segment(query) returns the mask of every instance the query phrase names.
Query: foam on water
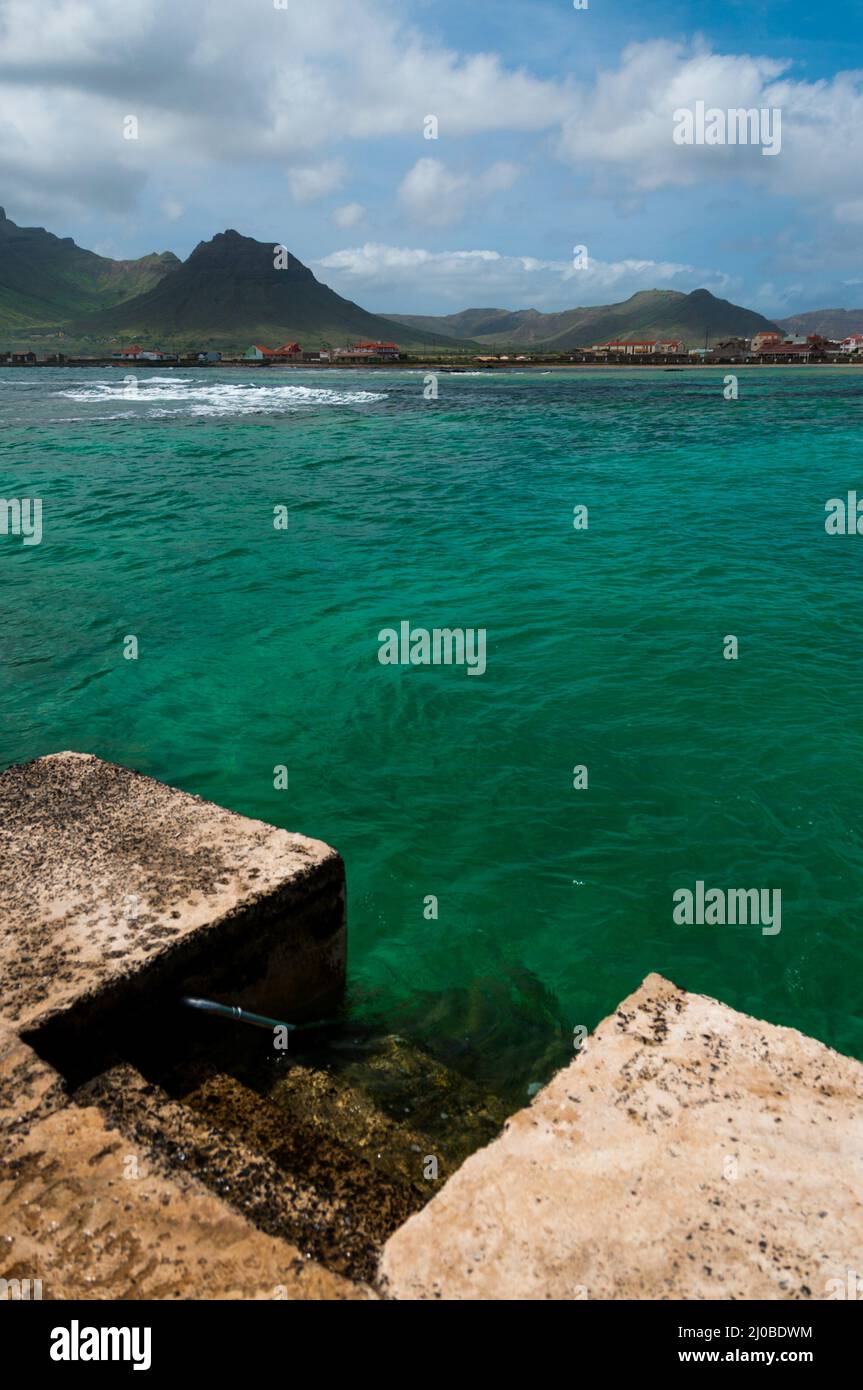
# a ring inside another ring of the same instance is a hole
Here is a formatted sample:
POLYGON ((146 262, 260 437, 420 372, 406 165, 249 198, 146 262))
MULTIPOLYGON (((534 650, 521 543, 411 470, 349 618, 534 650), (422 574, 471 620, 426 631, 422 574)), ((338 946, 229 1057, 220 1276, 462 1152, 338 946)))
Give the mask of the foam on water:
POLYGON ((163 406, 149 413, 155 415, 182 414, 207 416, 291 412, 310 406, 341 406, 362 405, 386 400, 388 393, 363 390, 337 389, 290 384, 280 385, 214 382, 205 379, 172 377, 149 377, 143 379, 135 378, 132 388, 124 381, 104 380, 54 393, 72 401, 102 403, 126 401, 130 407, 143 404, 163 406), (178 402, 178 409, 165 409, 163 403, 178 402))

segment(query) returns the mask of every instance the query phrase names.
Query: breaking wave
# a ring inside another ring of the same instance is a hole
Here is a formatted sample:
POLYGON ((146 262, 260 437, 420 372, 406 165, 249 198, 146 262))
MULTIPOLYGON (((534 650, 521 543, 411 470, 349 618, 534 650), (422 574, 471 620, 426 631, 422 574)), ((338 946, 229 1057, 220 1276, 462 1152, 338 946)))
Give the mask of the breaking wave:
POLYGON ((294 384, 256 385, 237 383, 218 383, 169 377, 151 377, 143 379, 135 377, 132 384, 114 380, 79 386, 54 394, 74 401, 107 404, 126 402, 129 406, 152 405, 160 407, 151 414, 181 414, 206 416, 289 412, 312 406, 346 406, 367 404, 386 400, 387 393, 359 390, 343 390, 294 384))

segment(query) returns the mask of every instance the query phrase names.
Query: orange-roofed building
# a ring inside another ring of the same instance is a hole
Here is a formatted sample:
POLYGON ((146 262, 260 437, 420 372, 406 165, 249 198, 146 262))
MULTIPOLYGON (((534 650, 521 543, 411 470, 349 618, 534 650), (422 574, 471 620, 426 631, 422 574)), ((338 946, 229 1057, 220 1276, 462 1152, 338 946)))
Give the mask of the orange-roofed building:
POLYGON ((754 353, 759 353, 766 350, 771 350, 782 341, 782 335, 775 331, 765 331, 756 334, 753 338, 751 344, 751 351, 754 353))
POLYGON ((350 350, 351 354, 398 358, 400 351, 398 344, 394 342, 372 341, 361 341, 353 345, 350 350))

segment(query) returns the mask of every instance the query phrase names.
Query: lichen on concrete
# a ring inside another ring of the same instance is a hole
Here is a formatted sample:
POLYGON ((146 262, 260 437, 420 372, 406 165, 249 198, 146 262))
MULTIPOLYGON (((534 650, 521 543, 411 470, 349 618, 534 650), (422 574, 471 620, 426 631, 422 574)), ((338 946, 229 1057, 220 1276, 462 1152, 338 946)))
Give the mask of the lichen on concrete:
POLYGON ((302 1256, 298 1248, 261 1231, 179 1169, 169 1177, 152 1166, 147 1151, 110 1126, 97 1108, 68 1105, 34 1125, 0 1166, 0 1278, 41 1279, 43 1299, 337 1299, 373 1297, 370 1289, 345 1280, 302 1256))
MULTIPOLYGON (((275 1234, 268 1233, 186 1171, 182 1162, 156 1164, 152 1148, 91 1103, 76 1103, 70 1079, 89 1050, 110 1049, 133 1031, 125 1021, 158 1018, 180 1037, 178 996, 194 989, 254 1008, 314 1009, 342 991, 345 962, 344 883, 341 858, 324 844, 240 816, 94 757, 64 752, 0 775, 0 1233, 0 1279, 40 1280, 43 1298, 289 1298, 339 1299, 374 1297, 361 1282, 342 1279, 275 1234)), ((137 1128, 146 1131, 147 1106, 140 1101, 137 1128)))
POLYGON ((502 1118, 496 1101, 394 1038, 375 1055, 373 1086, 362 1092, 370 1059, 332 1068, 301 1045, 266 1087, 244 1063, 242 1037, 201 1031, 206 1021, 178 1007, 180 992, 198 992, 280 1016, 320 1005, 341 989, 346 962, 342 861, 328 846, 239 816, 124 769, 76 754, 57 754, 0 777, 0 1279, 42 1280, 44 1298, 370 1298, 382 1243, 376 1291, 395 1299, 821 1299, 859 1265, 863 1240, 863 1065, 789 1029, 772 1026, 652 976, 599 1027, 581 1054, 508 1121, 499 1137, 447 1174, 502 1118), (428 1126, 444 1100, 454 1119, 443 1172, 429 1184, 420 1162, 437 1147, 428 1126), (398 1072, 414 1087, 414 1105, 399 1104, 391 1083, 398 1072))
POLYGON ((232 1002, 302 1009, 337 995, 343 986, 345 962, 343 869, 337 852, 320 842, 242 817, 142 775, 86 755, 61 753, 6 770, 0 779, 0 1015, 31 1031, 76 1011, 89 1026, 98 1012, 137 992, 157 990, 168 981, 189 987, 207 980, 215 994, 228 990, 232 1002))
POLYGON ((860 1179, 863 1148, 863 1065, 793 1030, 764 1023, 653 975, 595 1030, 585 1053, 556 1075, 528 1107, 511 1118, 500 1138, 468 1159, 425 1209, 390 1237, 379 1268, 387 1295, 402 1299, 815 1299, 829 1297, 829 1281, 859 1268, 863 1237, 863 1198, 860 1179))

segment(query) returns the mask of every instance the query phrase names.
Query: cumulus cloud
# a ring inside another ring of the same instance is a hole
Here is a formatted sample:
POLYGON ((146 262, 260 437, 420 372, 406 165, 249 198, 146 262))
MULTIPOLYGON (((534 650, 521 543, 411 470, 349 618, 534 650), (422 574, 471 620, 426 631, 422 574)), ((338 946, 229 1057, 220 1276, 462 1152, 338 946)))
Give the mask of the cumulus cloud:
POLYGON ((472 198, 485 199, 488 195, 511 188, 522 172, 516 164, 501 160, 477 176, 453 172, 438 159, 426 157, 418 160, 406 175, 398 191, 399 201, 413 220, 430 227, 449 226, 461 221, 472 198))
POLYGON ((289 5, 284 11, 262 2, 240 18, 235 0, 207 0, 207 5, 181 6, 174 0, 150 0, 144 5, 118 5, 115 0, 52 0, 34 25, 32 0, 5 0, 0 9, 0 132, 9 180, 26 197, 43 189, 52 172, 74 165, 81 174, 82 198, 101 197, 105 205, 127 207, 146 177, 179 165, 271 160, 294 162, 301 198, 315 184, 301 172, 312 164, 311 156, 337 142, 414 135, 421 139, 425 115, 436 114, 442 138, 496 131, 540 131, 564 117, 567 108, 566 85, 507 68, 495 54, 461 55, 411 27, 392 0, 327 0, 325 5, 289 5), (141 129, 138 144, 122 140, 122 120, 136 114, 141 129))
POLYGON ((340 160, 333 160, 306 167, 298 167, 288 171, 288 180, 292 196, 298 203, 307 203, 326 197, 340 187, 344 179, 345 173, 344 163, 340 160))
MULTIPOLYGON (((537 76, 493 53, 458 52, 438 39, 425 4, 409 7, 428 21, 424 31, 410 21, 400 0, 332 0, 277 9, 267 0, 209 0, 202 6, 159 0, 127 5, 114 0, 52 0, 34 15, 33 0, 0 0, 0 185, 10 216, 61 226, 64 216, 110 217, 130 228, 143 205, 169 219, 193 172, 201 190, 212 189, 207 215, 239 222, 243 208, 256 207, 268 216, 286 187, 299 204, 337 194, 346 201, 330 215, 336 228, 357 227, 365 214, 348 182, 360 148, 365 167, 393 142, 377 186, 389 188, 394 157, 406 168, 387 214, 429 230, 453 226, 514 184, 521 170, 509 160, 488 164, 495 154, 463 148, 466 139, 507 134, 523 159, 553 155, 579 197, 608 198, 618 212, 651 210, 660 193, 701 189, 715 201, 733 190, 756 221, 773 199, 773 224, 792 226, 798 243, 816 235, 819 263, 853 268, 863 216, 863 74, 853 71, 810 82, 781 54, 716 53, 705 41, 686 43, 658 39, 630 45, 586 82, 537 76), (783 148, 774 159, 748 146, 681 146, 673 143, 674 112, 700 102, 720 108, 780 108, 783 148), (422 130, 428 115, 436 116, 441 157, 430 157, 422 130), (124 119, 138 119, 138 140, 124 140, 124 119)), ((529 272, 515 256, 497 268, 515 292, 529 272)), ((634 263, 619 261, 624 281, 631 284, 634 263)), ((705 200, 696 194, 696 218, 707 217, 705 200)), ((668 245, 675 245, 677 225, 668 222, 668 245)), ((204 195, 194 198, 203 219, 204 195)), ((777 275, 772 262, 759 275, 777 275)))
POLYGON ((461 218, 466 195, 467 181, 464 177, 451 173, 440 160, 430 158, 421 158, 404 178, 398 193, 399 200, 415 220, 433 226, 445 226, 461 218))
POLYGON ((642 192, 738 179, 757 185, 764 193, 827 205, 840 220, 855 221, 856 194, 863 193, 863 73, 844 73, 813 83, 793 79, 788 61, 747 55, 717 54, 702 42, 686 45, 663 40, 627 46, 616 67, 598 72, 595 83, 577 91, 570 114, 563 121, 557 147, 561 158, 571 165, 593 173, 595 190, 617 194, 622 173, 642 192), (777 156, 765 159, 758 145, 677 145, 673 140, 674 112, 683 109, 693 110, 700 100, 707 108, 781 111, 781 149, 777 156))
MULTIPOLYGON (((100 197, 111 207, 127 206, 156 167, 270 158, 294 165, 299 196, 315 196, 311 156, 339 142, 421 134, 426 115, 436 115, 441 139, 493 132, 554 132, 561 159, 593 173, 597 191, 628 192, 623 180, 643 192, 741 175, 770 191, 843 204, 845 219, 856 221, 855 205, 863 194, 863 84, 854 71, 816 82, 797 80, 783 58, 716 53, 706 44, 659 40, 631 45, 589 85, 541 78, 507 66, 494 53, 459 54, 408 23, 394 0, 327 0, 325 5, 254 6, 247 22, 239 23, 235 0, 210 0, 203 6, 179 6, 172 0, 148 0, 147 5, 118 5, 115 0, 51 0, 34 26, 32 0, 4 0, 0 13, 0 124, 5 172, 26 193, 41 190, 51 175, 72 168, 81 179, 82 197, 100 197), (744 146, 679 146, 672 143, 673 112, 699 100, 722 109, 765 106, 782 109, 782 152, 772 160, 744 146), (140 119, 140 141, 123 142, 122 120, 131 113, 140 119)), ((404 180, 403 197, 428 216, 437 183, 450 203, 464 193, 457 174, 421 158, 404 180)))
MULTIPOLYGON (((730 277, 717 271, 669 261, 627 259, 608 263, 588 255, 586 265, 576 268, 574 261, 544 260, 528 256, 509 256, 488 249, 437 251, 367 242, 361 246, 337 251, 315 263, 316 272, 344 294, 375 297, 385 292, 395 301, 401 293, 405 304, 416 301, 418 290, 462 308, 470 304, 557 309, 626 298, 639 290, 657 288, 691 289, 704 286, 719 294, 729 293, 735 285, 730 277)), ((398 311, 394 301, 390 311, 398 311)))
POLYGON ((358 202, 351 202, 334 209, 332 216, 333 222, 339 227, 345 229, 356 226, 364 219, 366 211, 363 205, 358 202))

